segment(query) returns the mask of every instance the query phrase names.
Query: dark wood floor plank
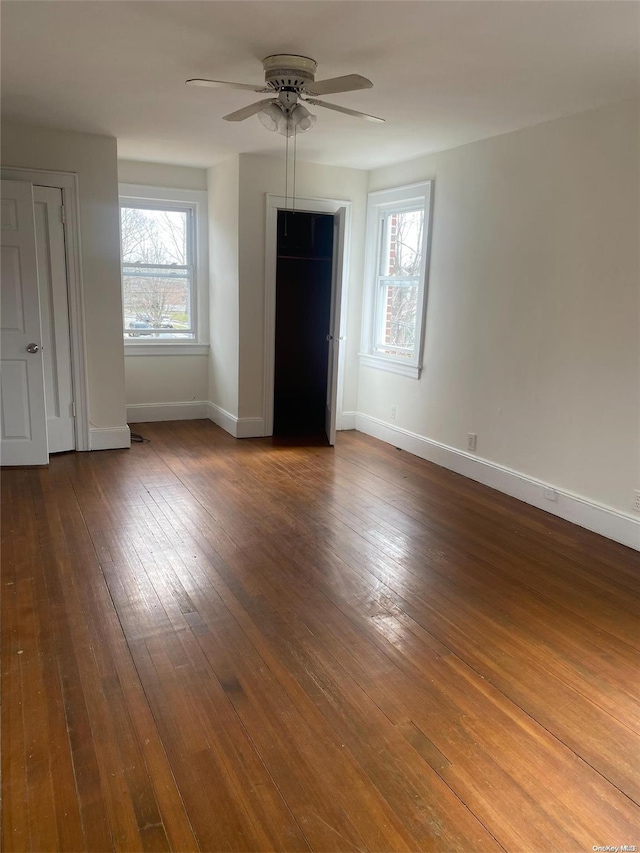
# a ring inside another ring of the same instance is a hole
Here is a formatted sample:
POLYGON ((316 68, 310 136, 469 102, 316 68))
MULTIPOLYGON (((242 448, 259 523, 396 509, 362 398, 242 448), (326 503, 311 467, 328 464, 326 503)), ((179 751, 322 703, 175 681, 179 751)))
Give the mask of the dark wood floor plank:
MULTIPOLYGON (((34 850, 54 850, 58 845, 56 818, 51 773, 52 756, 49 747, 51 737, 47 706, 39 700, 45 693, 43 671, 49 661, 50 652, 46 645, 40 642, 38 622, 41 614, 46 613, 46 601, 36 599, 34 592, 34 577, 26 575, 17 581, 23 654, 21 660, 23 691, 23 706, 30 711, 24 714, 26 763, 31 831, 31 844, 34 850)), ((33 570, 38 571, 39 560, 33 560, 33 570)), ((55 694, 49 700, 55 703, 55 694)))
POLYGON ((27 528, 32 519, 29 515, 30 505, 26 471, 16 472, 14 488, 9 488, 5 479, 2 484, 2 531, 3 549, 2 572, 2 786, 3 797, 2 849, 29 850, 31 846, 24 718, 24 703, 21 660, 24 654, 18 593, 18 580, 36 556, 33 552, 33 531, 27 528))

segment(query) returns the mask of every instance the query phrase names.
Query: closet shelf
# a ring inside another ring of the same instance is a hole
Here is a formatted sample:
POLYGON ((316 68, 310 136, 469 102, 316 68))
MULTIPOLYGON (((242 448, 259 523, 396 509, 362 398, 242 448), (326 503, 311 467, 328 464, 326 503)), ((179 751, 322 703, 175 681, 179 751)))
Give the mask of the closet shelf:
POLYGON ((295 260, 316 261, 330 261, 333 259, 330 257, 317 257, 301 256, 281 255, 277 255, 277 259, 295 260))

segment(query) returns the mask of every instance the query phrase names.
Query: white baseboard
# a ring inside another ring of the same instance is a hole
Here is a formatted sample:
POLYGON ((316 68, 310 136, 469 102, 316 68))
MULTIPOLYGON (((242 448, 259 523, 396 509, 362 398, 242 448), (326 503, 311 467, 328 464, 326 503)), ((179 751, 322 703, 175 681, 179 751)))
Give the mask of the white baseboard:
POLYGON ((265 435, 264 424, 264 419, 261 417, 255 417, 253 418, 242 418, 238 419, 236 437, 239 438, 246 438, 261 437, 265 435))
POLYGON ((131 444, 130 431, 128 426, 123 427, 101 428, 91 427, 89 431, 90 435, 90 451, 114 449, 129 448, 131 444))
POLYGON ((195 419, 209 419, 236 438, 247 438, 264 436, 264 418, 238 418, 214 403, 206 401, 177 402, 152 404, 136 404, 127 406, 127 423, 154 422, 195 419))
POLYGON ((388 424, 376 418, 356 412, 354 425, 357 430, 495 489, 552 514, 632 548, 640 551, 640 520, 611 508, 563 490, 552 484, 544 483, 497 464, 406 430, 388 424), (545 498, 543 492, 544 488, 550 488, 557 492, 557 501, 551 501, 545 498))
POLYGON ((237 430, 238 418, 210 401, 207 405, 207 417, 216 424, 233 436, 237 438, 237 430))
POLYGON ((207 405, 208 409, 207 417, 223 429, 236 438, 247 438, 260 437, 264 436, 264 422, 263 418, 238 418, 210 401, 207 405))
POLYGON ((356 430, 356 417, 357 413, 353 411, 347 412, 342 412, 340 424, 340 431, 356 430))
POLYGON ((154 422, 192 419, 206 419, 208 415, 208 403, 204 401, 187 401, 181 402, 142 404, 127 405, 126 411, 128 423, 154 422))

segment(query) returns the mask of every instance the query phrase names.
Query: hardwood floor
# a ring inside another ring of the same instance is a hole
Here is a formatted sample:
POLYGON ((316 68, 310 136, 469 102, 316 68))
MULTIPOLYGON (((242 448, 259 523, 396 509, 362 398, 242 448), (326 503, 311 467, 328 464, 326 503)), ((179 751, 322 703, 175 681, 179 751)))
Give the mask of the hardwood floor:
POLYGON ((60 455, 45 469, 2 472, 3 789, 3 847, 4 851, 149 850, 593 851, 596 845, 640 845, 640 816, 638 679, 640 554, 355 432, 339 434, 336 448, 233 439, 208 421, 137 425, 152 442, 124 451, 60 455))

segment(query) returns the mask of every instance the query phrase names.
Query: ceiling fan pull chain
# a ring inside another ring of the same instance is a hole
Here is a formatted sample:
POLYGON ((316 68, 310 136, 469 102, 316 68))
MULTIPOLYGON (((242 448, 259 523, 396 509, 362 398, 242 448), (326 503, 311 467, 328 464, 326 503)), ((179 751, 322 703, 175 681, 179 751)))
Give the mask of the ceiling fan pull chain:
POLYGON ((296 193, 296 173, 297 151, 297 126, 294 121, 294 137, 293 160, 293 190, 292 209, 295 213, 296 193))
MULTIPOLYGON (((288 181, 289 159, 289 138, 287 133, 285 140, 285 210, 288 209, 288 181)), ((289 119, 287 115, 287 131, 288 129, 288 123, 289 119)))

